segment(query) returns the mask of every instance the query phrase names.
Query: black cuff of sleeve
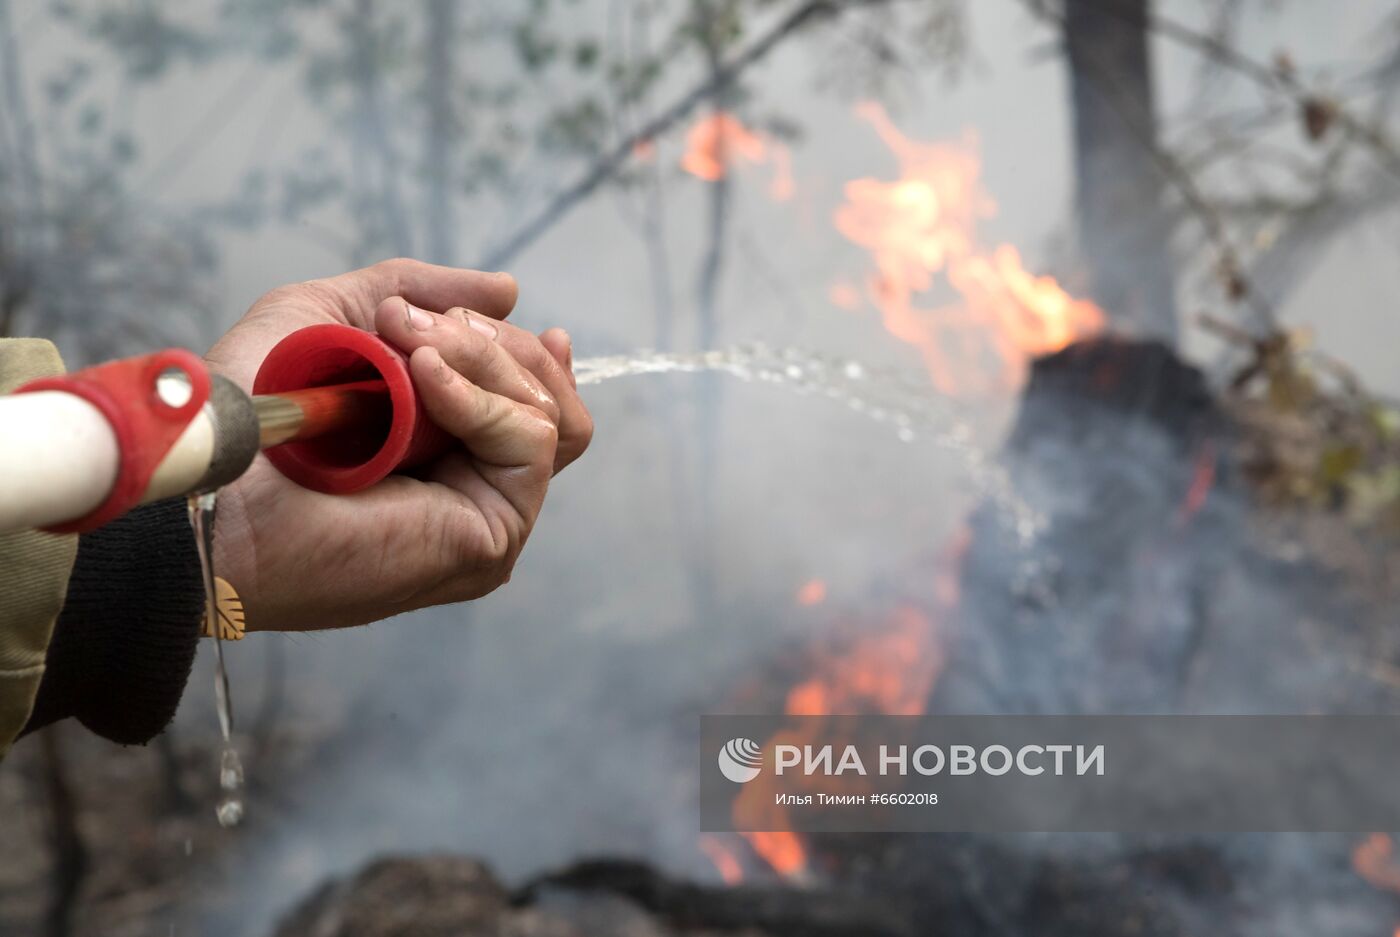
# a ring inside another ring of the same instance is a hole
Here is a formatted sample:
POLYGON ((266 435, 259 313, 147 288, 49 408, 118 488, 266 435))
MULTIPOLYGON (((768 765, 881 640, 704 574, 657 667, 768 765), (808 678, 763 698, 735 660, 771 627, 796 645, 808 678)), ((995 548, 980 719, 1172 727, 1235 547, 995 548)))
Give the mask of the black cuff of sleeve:
POLYGON ((97 734, 120 744, 145 744, 172 720, 192 667, 202 624, 205 596, 195 542, 183 498, 146 505, 93 532, 82 535, 63 610, 57 620, 47 654, 45 671, 26 732, 71 715, 97 734))

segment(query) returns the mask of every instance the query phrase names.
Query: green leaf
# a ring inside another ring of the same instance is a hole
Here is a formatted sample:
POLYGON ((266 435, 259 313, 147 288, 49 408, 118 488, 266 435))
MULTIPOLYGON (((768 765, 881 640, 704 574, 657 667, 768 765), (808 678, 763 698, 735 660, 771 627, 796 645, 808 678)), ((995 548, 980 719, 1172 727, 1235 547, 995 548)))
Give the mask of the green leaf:
POLYGON ((1332 485, 1343 481, 1361 466, 1363 459, 1363 454, 1359 446, 1349 444, 1329 448, 1321 456, 1318 468, 1319 479, 1323 484, 1332 485))

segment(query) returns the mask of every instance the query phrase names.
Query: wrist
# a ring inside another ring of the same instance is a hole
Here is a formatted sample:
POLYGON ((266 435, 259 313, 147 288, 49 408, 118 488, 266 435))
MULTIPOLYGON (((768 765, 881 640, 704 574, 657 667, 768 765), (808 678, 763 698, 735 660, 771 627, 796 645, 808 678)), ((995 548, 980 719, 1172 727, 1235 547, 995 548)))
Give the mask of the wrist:
POLYGON ((142 744, 154 736, 173 718, 193 663, 202 615, 204 592, 194 538, 182 499, 149 504, 81 538, 67 593, 46 658, 46 667, 28 729, 72 716, 101 736, 125 744, 142 744))

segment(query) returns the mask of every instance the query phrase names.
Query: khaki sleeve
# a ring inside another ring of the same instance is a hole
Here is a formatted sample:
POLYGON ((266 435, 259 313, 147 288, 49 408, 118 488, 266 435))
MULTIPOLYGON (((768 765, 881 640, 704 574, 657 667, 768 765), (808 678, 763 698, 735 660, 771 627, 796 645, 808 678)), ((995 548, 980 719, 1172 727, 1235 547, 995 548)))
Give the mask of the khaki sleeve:
MULTIPOLYGON (((4 756, 28 720, 44 668, 45 658, 55 620, 61 610, 79 542, 77 535, 55 535, 34 531, 0 533, 0 759, 4 756)), ((32 339, 0 339, 0 395, 30 380, 63 373, 63 365, 56 348, 47 341, 32 339)))

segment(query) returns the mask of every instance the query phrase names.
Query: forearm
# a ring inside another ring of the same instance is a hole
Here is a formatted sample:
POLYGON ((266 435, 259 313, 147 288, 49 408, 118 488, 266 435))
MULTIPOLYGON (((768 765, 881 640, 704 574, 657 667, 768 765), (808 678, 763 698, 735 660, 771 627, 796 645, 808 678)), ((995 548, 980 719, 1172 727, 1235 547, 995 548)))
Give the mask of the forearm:
POLYGON ((82 536, 62 612, 56 622, 38 694, 25 733, 71 716, 96 733, 121 744, 145 744, 172 720, 193 664, 204 608, 202 580, 193 536, 183 502, 177 499, 145 506, 102 528, 82 536))

